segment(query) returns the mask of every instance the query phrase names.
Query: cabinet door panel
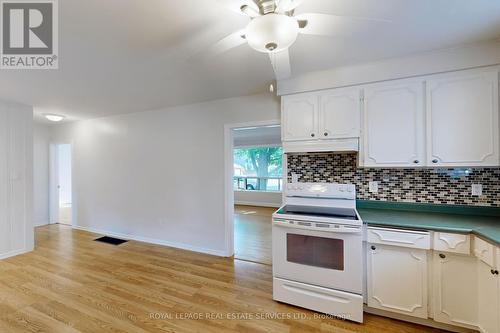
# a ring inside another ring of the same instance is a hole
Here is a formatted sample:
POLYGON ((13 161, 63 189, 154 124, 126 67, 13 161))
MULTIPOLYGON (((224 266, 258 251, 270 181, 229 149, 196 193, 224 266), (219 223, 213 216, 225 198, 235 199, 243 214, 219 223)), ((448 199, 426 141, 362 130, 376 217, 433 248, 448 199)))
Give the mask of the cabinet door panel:
POLYGON ((493 71, 467 74, 449 75, 439 78, 427 80, 427 137, 428 160, 431 165, 442 166, 496 166, 500 164, 499 149, 498 90, 498 71, 493 71))
POLYGON ((364 107, 364 166, 414 166, 425 165, 425 151, 423 93, 423 82, 408 82, 396 84, 381 84, 365 88, 364 107))
POLYGON ((433 287, 434 301, 434 320, 445 323, 473 329, 477 328, 478 320, 478 308, 477 295, 478 291, 477 262, 476 257, 445 253, 434 252, 433 263, 434 273, 434 283, 433 287))
POLYGON ((499 312, 499 280, 498 276, 491 273, 491 267, 483 262, 479 262, 478 273, 479 282, 478 286, 479 300, 478 306, 479 326, 482 333, 495 333, 500 331, 498 314, 499 312))
POLYGON ((360 131, 360 88, 351 88, 349 89, 336 89, 325 92, 320 95, 320 119, 319 137, 324 139, 333 138, 355 138, 359 137, 360 131))
POLYGON ((303 94, 305 95, 289 96, 285 96, 283 99, 283 117, 282 121, 283 125, 283 141, 311 140, 317 138, 318 110, 318 97, 313 94, 303 94))
POLYGON ((402 314, 423 318, 427 318, 428 314, 427 309, 427 299, 428 295, 427 286, 427 253, 425 250, 404 248, 381 245, 369 245, 367 250, 368 268, 367 274, 368 286, 368 306, 402 314))

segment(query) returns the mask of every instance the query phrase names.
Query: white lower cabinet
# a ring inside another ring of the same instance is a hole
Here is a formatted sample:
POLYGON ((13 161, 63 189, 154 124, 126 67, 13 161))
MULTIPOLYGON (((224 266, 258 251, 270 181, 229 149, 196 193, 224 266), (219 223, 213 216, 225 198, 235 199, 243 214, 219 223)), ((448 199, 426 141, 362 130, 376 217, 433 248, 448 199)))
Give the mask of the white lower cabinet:
POLYGON ((421 318, 427 318, 428 311, 427 306, 428 302, 427 273, 427 251, 422 249, 409 248, 375 244, 368 244, 367 249, 367 282, 368 306, 384 310, 403 314, 421 318))
POLYGON ((496 333, 500 332, 500 303, 500 287, 499 283, 500 280, 495 270, 485 263, 480 261, 478 264, 478 283, 479 288, 478 292, 479 296, 478 307, 478 325, 481 332, 486 333, 496 333))
POLYGON ((472 256, 463 255, 440 252, 434 252, 433 257, 433 304, 434 320, 439 322, 473 329, 477 329, 478 323, 478 286, 477 259, 472 256))
POLYGON ((368 227, 366 235, 366 300, 368 307, 394 313, 432 320, 437 322, 467 329, 478 330, 483 333, 500 333, 500 248, 486 241, 470 235, 435 232, 412 231, 372 227, 368 227), (428 237, 423 239, 416 237, 421 234, 428 237), (429 238, 433 240, 431 247, 428 243, 429 238), (474 248, 470 243, 474 237, 474 248))

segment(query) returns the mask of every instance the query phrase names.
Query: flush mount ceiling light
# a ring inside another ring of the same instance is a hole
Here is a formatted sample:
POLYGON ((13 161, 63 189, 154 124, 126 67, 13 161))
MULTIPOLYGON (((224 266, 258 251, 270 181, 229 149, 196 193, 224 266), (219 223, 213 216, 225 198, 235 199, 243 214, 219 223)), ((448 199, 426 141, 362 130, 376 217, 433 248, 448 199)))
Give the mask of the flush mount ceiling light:
POLYGON ((318 13, 302 13, 297 15, 295 11, 304 0, 216 0, 220 4, 236 13, 247 16, 251 20, 246 27, 229 35, 213 45, 205 52, 207 57, 215 57, 236 47, 246 43, 252 48, 263 53, 268 53, 277 80, 288 79, 291 75, 290 58, 288 48, 293 45, 299 34, 330 36, 349 33, 349 31, 339 31, 339 26, 344 26, 338 24, 340 19, 350 19, 354 22, 361 22, 366 21, 388 23, 386 19, 381 19, 361 17, 351 17, 318 13))
POLYGON ((48 120, 54 122, 59 122, 66 118, 65 117, 65 116, 54 114, 44 114, 44 117, 48 120))

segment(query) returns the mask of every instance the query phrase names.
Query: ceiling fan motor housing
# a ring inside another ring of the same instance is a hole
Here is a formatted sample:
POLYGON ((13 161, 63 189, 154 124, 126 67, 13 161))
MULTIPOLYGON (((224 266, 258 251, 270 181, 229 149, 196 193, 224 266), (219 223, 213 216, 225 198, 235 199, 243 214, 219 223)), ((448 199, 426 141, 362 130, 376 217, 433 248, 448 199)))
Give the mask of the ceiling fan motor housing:
POLYGON ((246 38, 249 45, 254 49, 260 52, 266 53, 283 51, 292 45, 296 41, 299 31, 299 26, 297 20, 289 16, 275 13, 270 13, 253 19, 246 28, 246 38))

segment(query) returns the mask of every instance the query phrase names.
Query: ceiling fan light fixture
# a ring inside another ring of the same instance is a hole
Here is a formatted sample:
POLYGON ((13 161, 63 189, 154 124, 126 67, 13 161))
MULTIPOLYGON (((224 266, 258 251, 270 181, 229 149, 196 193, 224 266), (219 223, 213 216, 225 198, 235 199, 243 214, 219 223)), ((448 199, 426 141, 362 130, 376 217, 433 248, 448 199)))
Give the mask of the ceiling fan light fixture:
POLYGON ((252 48, 260 52, 266 53, 283 51, 292 45, 296 40, 299 33, 299 27, 296 19, 286 15, 272 13, 257 17, 252 20, 247 27, 245 36, 248 43, 252 48))

